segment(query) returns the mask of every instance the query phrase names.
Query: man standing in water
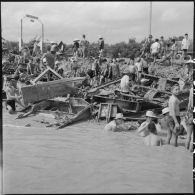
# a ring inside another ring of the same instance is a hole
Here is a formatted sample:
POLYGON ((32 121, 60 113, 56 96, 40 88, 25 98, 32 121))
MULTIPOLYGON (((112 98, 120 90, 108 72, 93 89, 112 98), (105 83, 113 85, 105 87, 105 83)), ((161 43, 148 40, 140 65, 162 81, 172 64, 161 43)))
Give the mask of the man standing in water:
POLYGON ((180 88, 177 84, 173 86, 172 91, 172 96, 170 97, 168 105, 169 105, 169 115, 172 116, 172 117, 174 121, 175 130, 177 135, 176 140, 174 145, 177 146, 177 138, 181 127, 180 125, 181 121, 180 114, 180 110, 179 106, 180 102, 177 96, 179 95, 180 88))
POLYGON ((162 140, 157 134, 157 130, 154 122, 150 122, 148 125, 148 130, 149 134, 148 135, 144 137, 144 141, 145 145, 150 146, 161 146, 162 144, 162 140))
POLYGON ((148 127, 149 123, 153 122, 157 117, 156 116, 152 111, 147 111, 146 114, 146 121, 143 122, 137 130, 137 132, 140 136, 144 137, 148 135, 149 134, 148 127))
POLYGON ((124 118, 122 113, 117 113, 115 119, 109 123, 104 127, 104 130, 111 131, 126 131, 130 129, 131 125, 130 126, 125 124, 124 121, 125 118, 124 118))

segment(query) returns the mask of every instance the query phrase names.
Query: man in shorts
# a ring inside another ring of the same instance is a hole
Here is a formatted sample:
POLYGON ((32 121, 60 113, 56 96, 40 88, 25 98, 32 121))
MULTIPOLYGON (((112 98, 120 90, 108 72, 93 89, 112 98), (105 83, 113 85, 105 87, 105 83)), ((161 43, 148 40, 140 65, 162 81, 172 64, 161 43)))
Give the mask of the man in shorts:
POLYGON ((155 39, 155 41, 151 46, 150 50, 152 57, 154 61, 153 62, 155 63, 158 56, 160 50, 160 46, 159 39, 155 39))

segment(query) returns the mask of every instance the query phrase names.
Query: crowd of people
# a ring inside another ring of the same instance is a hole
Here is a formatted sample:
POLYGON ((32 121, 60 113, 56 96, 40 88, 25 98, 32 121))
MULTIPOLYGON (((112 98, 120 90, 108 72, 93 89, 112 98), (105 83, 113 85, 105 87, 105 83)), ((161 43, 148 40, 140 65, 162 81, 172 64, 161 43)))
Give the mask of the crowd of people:
MULTIPOLYGON (((156 38, 153 42, 153 36, 151 35, 149 35, 148 40, 147 38, 142 49, 142 56, 146 55, 144 56, 147 58, 152 57, 154 63, 157 62, 162 62, 166 60, 166 59, 170 59, 172 65, 176 57, 177 51, 178 53, 178 48, 176 44, 176 40, 174 39, 171 40, 171 42, 167 42, 165 41, 163 36, 160 37, 160 39, 156 38)), ((186 33, 181 43, 181 48, 183 60, 187 56, 188 48, 189 50, 190 42, 188 36, 188 34, 186 33)))
MULTIPOLYGON (((172 63, 176 54, 176 42, 173 38, 170 44, 166 44, 163 36, 153 42, 152 35, 150 35, 144 44, 142 49, 139 51, 135 57, 131 57, 128 62, 124 71, 121 71, 120 66, 120 58, 113 58, 106 62, 106 66, 102 67, 104 47, 104 38, 101 36, 98 37, 98 46, 99 54, 92 61, 90 67, 79 66, 78 63, 80 59, 89 59, 88 53, 89 45, 89 41, 86 40, 86 35, 83 35, 81 40, 78 39, 74 39, 72 48, 73 56, 68 59, 70 66, 71 76, 76 77, 81 76, 86 77, 84 86, 95 87, 114 80, 120 79, 120 89, 122 93, 129 94, 131 93, 131 87, 135 84, 142 84, 141 76, 143 72, 150 73, 150 63, 156 64, 170 58, 172 63)), ((10 114, 16 112, 15 103, 19 103, 23 108, 24 106, 21 100, 21 87, 29 83, 25 80, 24 75, 35 77, 39 75, 49 67, 64 78, 66 75, 62 65, 62 53, 57 44, 53 43, 47 46, 47 51, 43 54, 40 53, 37 42, 35 42, 33 52, 26 46, 23 47, 19 56, 17 59, 17 68, 13 76, 5 78, 4 88, 7 98, 6 104, 10 114), (13 80, 17 81, 16 87, 13 80)), ((179 107, 179 101, 177 96, 181 86, 173 86, 172 95, 169 100, 169 107, 162 110, 164 123, 158 123, 162 124, 166 124, 167 134, 167 144, 170 144, 170 140, 173 139, 174 145, 177 146, 177 140, 181 127, 181 123, 179 107)), ((138 129, 139 134, 144 137, 144 142, 148 145, 162 145, 162 140, 157 136, 156 125, 153 119, 157 118, 152 111, 147 111, 146 115, 147 119, 138 129)), ((187 113, 186 123, 188 128, 186 147, 191 149, 191 144, 193 131, 192 112, 192 101, 193 88, 191 88, 187 113)), ((123 116, 120 112, 116 117, 114 121, 106 125, 105 129, 114 131, 128 129, 130 127, 124 124, 123 116)), ((188 34, 185 34, 181 48, 183 52, 183 58, 187 55, 189 44, 188 34)), ((47 75, 47 81, 53 80, 52 76, 49 72, 47 75)), ((10 63, 14 62, 13 58, 10 63)))

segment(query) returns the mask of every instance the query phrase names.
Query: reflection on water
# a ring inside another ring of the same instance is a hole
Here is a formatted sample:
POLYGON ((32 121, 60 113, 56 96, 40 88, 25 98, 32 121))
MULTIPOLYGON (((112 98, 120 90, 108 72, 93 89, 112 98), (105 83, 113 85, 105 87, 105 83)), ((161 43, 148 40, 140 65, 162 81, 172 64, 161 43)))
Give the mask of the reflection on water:
POLYGON ((5 127, 4 132, 4 164, 4 193, 133 193, 140 192, 138 193, 189 192, 193 192, 192 167, 192 155, 181 146, 176 148, 171 146, 155 147, 147 147, 143 145, 142 138, 137 136, 134 131, 130 132, 105 132, 102 125, 95 125, 85 122, 86 123, 77 124, 58 131, 51 129, 38 129, 29 128, 29 130, 23 129, 16 129, 5 127))

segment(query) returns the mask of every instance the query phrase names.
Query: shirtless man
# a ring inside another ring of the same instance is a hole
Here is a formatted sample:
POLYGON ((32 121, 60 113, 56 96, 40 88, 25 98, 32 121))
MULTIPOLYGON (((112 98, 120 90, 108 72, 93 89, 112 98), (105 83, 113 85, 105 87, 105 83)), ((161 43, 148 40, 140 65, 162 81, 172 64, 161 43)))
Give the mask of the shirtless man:
POLYGON ((148 125, 148 130, 149 134, 148 135, 144 137, 144 141, 145 145, 150 146, 161 146, 162 144, 162 140, 158 135, 157 137, 157 132, 156 127, 154 122, 150 122, 148 125))
MULTIPOLYGON (((180 128, 181 130, 181 124, 180 126, 181 121, 180 114, 180 110, 179 106, 180 102, 178 98, 177 97, 179 93, 180 89, 179 84, 178 86, 177 84, 173 86, 172 91, 172 96, 170 97, 168 105, 169 109, 169 115, 172 116, 174 122, 174 126, 176 134, 179 134, 180 128)), ((177 145, 177 141, 175 145, 176 147, 177 145)))
POLYGON ((170 116, 169 112, 169 108, 167 107, 163 109, 162 112, 163 117, 160 122, 161 128, 166 129, 167 131, 167 139, 166 143, 169 144, 170 144, 171 140, 172 139, 174 147, 175 146, 177 146, 178 134, 178 132, 176 130, 174 121, 172 116, 170 116))

